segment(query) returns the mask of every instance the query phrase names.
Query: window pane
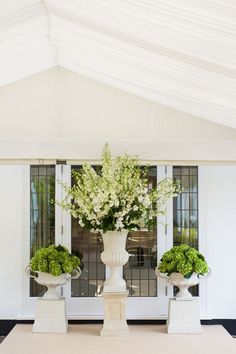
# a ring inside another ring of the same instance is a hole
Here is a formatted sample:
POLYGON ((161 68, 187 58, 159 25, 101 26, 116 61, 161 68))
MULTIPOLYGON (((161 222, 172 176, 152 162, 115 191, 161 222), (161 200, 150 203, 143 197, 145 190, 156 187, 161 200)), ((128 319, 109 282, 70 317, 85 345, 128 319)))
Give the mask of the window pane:
POLYGON ((183 187, 185 193, 188 193, 189 192, 190 184, 190 178, 191 177, 187 176, 182 175, 179 179, 181 179, 183 187))
MULTIPOLYGON (((94 297, 98 296, 101 292, 103 283, 105 279, 105 265, 101 261, 101 257, 100 255, 103 250, 103 246, 102 237, 100 234, 91 233, 87 231, 78 224, 78 220, 72 217, 71 220, 72 249, 72 253, 73 253, 79 256, 82 262, 82 272, 80 278, 71 281, 71 297, 94 297)), ((72 169, 78 171, 80 168, 80 166, 73 166, 72 169)), ((74 182, 72 178, 72 186, 74 182)))
POLYGON ((190 186, 189 190, 192 192, 197 192, 197 186, 198 182, 197 180, 197 176, 190 176, 190 186))
POLYGON ((189 210, 182 210, 182 214, 181 212, 182 218, 182 231, 189 227, 189 210))
POLYGON ((180 170, 180 175, 183 176, 189 176, 190 172, 190 169, 191 168, 182 166, 180 167, 177 167, 177 170, 179 168, 180 170))
MULTIPOLYGON (((173 199, 173 240, 174 245, 179 245, 184 243, 188 244, 192 247, 198 249, 198 167, 191 167, 180 166, 176 167, 173 167, 173 177, 181 180, 183 184, 184 189, 183 193, 179 196, 173 199)), ((198 296, 198 286, 190 288, 190 290, 194 296, 198 296)))
MULTIPOLYGON (((124 267, 124 278, 127 282, 127 286, 129 291, 129 296, 134 297, 153 297, 157 296, 157 283, 156 276, 154 270, 156 265, 157 257, 157 231, 156 229, 152 231, 143 230, 135 232, 129 232, 127 240, 127 250, 131 255, 128 262, 124 267)), ((150 167, 148 172, 149 188, 155 187, 157 182, 157 172, 156 167, 150 167)))
POLYGON ((181 199, 181 203, 183 204, 179 205, 178 209, 189 209, 189 193, 186 193, 184 192, 180 194, 179 196, 181 199))
POLYGON ((198 174, 198 168, 196 167, 191 167, 189 168, 190 174, 190 175, 195 176, 199 175, 198 174))
MULTIPOLYGON (((30 256, 32 257, 38 249, 55 243, 55 206, 51 202, 51 200, 55 200, 55 166, 40 166, 36 165, 30 167, 30 221, 31 228, 30 229, 30 256)), ((46 288, 38 284, 32 279, 30 279, 30 297, 41 296, 45 292, 46 288)))
POLYGON ((198 197, 197 193, 190 193, 189 197, 190 199, 190 209, 197 209, 198 207, 198 197))

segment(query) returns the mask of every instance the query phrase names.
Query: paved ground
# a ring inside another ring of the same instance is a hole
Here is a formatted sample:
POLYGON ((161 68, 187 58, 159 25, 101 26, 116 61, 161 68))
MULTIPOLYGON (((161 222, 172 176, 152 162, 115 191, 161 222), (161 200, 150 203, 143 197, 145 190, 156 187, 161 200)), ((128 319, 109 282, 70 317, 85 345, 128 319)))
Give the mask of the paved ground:
POLYGON ((32 325, 16 325, 0 346, 0 354, 74 354, 78 352, 83 352, 87 354, 140 354, 153 352, 154 347, 156 354, 200 354, 236 354, 236 345, 235 341, 223 327, 218 325, 204 326, 202 334, 167 334, 165 326, 143 325, 130 325, 130 336, 121 338, 117 337, 99 337, 101 325, 92 325, 70 325, 68 333, 62 334, 48 334, 32 333, 32 325))

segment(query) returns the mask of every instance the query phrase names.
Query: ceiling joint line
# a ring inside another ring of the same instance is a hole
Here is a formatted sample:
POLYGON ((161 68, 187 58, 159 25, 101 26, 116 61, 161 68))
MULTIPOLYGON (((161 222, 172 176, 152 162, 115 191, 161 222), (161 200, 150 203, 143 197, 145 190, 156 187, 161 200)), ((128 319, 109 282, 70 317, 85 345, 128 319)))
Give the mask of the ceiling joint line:
POLYGON ((58 67, 59 63, 58 65, 58 48, 56 44, 54 42, 51 37, 51 33, 52 25, 50 16, 45 0, 42 0, 43 5, 45 9, 46 14, 48 21, 48 32, 47 37, 49 41, 49 42, 54 49, 55 51, 55 58, 54 56, 55 63, 58 67))

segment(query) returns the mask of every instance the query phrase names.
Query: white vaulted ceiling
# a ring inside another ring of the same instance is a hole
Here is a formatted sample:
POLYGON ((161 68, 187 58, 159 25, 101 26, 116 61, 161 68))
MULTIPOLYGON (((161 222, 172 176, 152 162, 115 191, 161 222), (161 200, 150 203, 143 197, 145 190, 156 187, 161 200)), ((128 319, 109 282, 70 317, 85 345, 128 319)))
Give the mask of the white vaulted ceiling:
POLYGON ((83 75, 181 111, 234 128, 236 128, 236 2, 231 0, 81 0, 0 0, 0 87, 57 65, 70 69, 83 75))

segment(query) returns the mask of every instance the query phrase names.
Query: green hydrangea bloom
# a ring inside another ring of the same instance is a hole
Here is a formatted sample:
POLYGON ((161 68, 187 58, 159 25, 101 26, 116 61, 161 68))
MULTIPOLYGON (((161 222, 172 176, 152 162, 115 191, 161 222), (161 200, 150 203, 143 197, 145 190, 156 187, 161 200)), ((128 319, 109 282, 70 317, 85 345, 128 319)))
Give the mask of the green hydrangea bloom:
POLYGON ((161 273, 165 273, 169 275, 174 272, 182 273, 184 277, 189 278, 194 272, 198 274, 204 274, 209 271, 207 263, 203 255, 195 249, 185 244, 181 244, 183 245, 173 247, 168 251, 164 253, 160 262, 158 269, 161 273))
POLYGON ((62 270, 61 264, 57 261, 55 260, 51 260, 49 264, 49 273, 55 275, 53 276, 58 276, 63 273, 62 270))
POLYGON ((31 258, 30 265, 32 271, 37 271, 49 273, 55 276, 59 276, 63 273, 68 273, 72 274, 75 269, 80 265, 80 260, 77 256, 71 255, 66 247, 59 245, 58 246, 54 245, 50 245, 50 246, 42 248, 36 251, 35 255, 31 258))

